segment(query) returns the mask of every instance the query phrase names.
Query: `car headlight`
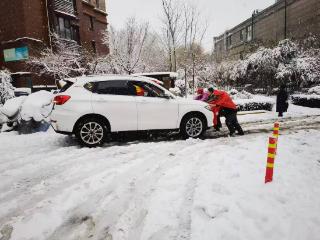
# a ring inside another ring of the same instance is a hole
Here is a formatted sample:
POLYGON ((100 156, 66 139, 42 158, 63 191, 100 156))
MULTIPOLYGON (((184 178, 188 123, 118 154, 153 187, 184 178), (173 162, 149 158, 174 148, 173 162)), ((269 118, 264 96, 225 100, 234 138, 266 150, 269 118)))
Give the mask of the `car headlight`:
POLYGON ((211 111, 211 107, 208 105, 206 105, 205 108, 210 111, 211 111))

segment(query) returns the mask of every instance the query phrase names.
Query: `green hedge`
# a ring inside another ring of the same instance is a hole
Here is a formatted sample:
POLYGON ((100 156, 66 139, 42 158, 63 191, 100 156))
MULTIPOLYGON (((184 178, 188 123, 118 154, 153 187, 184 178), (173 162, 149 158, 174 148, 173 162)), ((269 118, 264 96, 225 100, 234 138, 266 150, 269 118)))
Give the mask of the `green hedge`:
POLYGON ((311 95, 292 95, 291 98, 291 102, 296 105, 308 107, 315 108, 320 108, 320 95, 313 94, 311 95))
POLYGON ((250 111, 261 110, 272 111, 273 105, 275 104, 268 102, 249 102, 245 103, 237 103, 238 111, 250 111))

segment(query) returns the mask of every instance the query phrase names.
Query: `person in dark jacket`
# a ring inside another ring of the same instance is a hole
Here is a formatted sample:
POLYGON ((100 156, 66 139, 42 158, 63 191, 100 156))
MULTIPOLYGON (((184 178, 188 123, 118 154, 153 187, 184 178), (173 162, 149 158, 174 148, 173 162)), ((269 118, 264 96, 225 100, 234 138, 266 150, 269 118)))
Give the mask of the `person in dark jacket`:
POLYGON ((286 86, 281 84, 280 89, 277 95, 276 106, 276 112, 278 112, 278 116, 281 117, 283 117, 283 112, 287 112, 288 106, 288 94, 286 90, 286 86))
MULTIPOLYGON (((230 136, 234 136, 235 132, 237 131, 239 135, 244 135, 244 133, 237 119, 237 109, 236 105, 232 100, 228 93, 224 91, 220 91, 212 88, 208 88, 209 94, 210 93, 207 101, 211 106, 213 111, 218 108, 219 109, 219 113, 216 117, 220 118, 220 115, 225 117, 226 119, 226 124, 229 130, 230 134, 230 136)), ((220 119, 215 122, 220 123, 220 128, 221 124, 220 119)))

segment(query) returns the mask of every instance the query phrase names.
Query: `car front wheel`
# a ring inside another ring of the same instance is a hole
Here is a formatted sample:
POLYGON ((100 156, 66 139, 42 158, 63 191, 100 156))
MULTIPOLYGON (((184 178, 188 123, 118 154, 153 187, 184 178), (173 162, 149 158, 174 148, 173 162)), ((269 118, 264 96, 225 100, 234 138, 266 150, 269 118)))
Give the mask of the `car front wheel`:
POLYGON ((101 146, 105 141, 107 133, 107 128, 106 126, 101 120, 97 119, 85 119, 78 124, 76 131, 76 136, 80 143, 81 144, 88 147, 94 147, 101 146))
POLYGON ((186 117, 185 117, 182 122, 181 124, 180 131, 183 137, 186 138, 197 138, 201 136, 204 132, 205 128, 205 124, 203 120, 200 116, 196 115, 190 115, 186 117))

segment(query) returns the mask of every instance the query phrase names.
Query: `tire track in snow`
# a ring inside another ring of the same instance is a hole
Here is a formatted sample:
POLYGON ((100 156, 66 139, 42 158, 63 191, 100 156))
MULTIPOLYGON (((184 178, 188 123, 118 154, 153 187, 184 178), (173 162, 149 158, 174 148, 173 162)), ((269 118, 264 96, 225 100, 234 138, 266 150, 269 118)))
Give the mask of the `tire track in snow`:
MULTIPOLYGON (((174 164, 170 158, 159 162, 152 152, 137 165, 132 166, 132 168, 129 168, 120 175, 114 177, 105 187, 106 189, 90 194, 89 200, 69 211, 72 212, 78 212, 90 205, 90 202, 94 202, 94 206, 100 206, 99 211, 93 211, 90 217, 92 217, 95 224, 95 229, 93 232, 93 239, 99 239, 105 235, 116 235, 115 239, 137 239, 143 227, 143 221, 147 211, 143 206, 147 206, 148 197, 153 191, 154 186, 159 178, 161 177, 165 168, 170 168, 170 165, 174 164), (106 193, 107 188, 108 192, 106 193)), ((67 229, 68 221, 58 228, 50 239, 54 239, 58 236, 62 236, 60 229, 67 229)), ((85 216, 86 214, 81 213, 80 216, 85 216)))

